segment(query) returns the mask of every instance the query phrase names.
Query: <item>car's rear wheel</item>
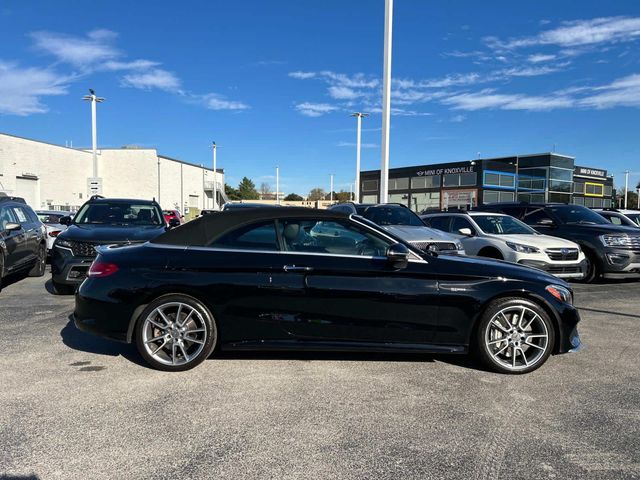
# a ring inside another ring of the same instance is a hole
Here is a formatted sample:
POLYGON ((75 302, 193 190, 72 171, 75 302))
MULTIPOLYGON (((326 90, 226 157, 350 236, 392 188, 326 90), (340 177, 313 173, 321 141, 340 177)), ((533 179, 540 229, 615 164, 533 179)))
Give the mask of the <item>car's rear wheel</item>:
POLYGON ((44 243, 39 246, 38 250, 36 262, 33 267, 29 271, 28 276, 33 277, 40 277, 45 274, 46 266, 46 259, 47 255, 46 244, 44 243))
POLYGON ((183 371, 193 368, 205 360, 213 351, 217 342, 217 329, 215 321, 208 308, 199 301, 190 296, 179 294, 171 294, 162 296, 150 303, 140 316, 136 325, 135 340, 138 350, 145 360, 154 368, 166 371, 183 371))
POLYGON ((530 372, 538 368, 547 360, 551 353, 555 342, 555 331, 552 323, 544 309, 539 305, 531 301, 521 298, 507 298, 495 301, 485 311, 476 332, 476 345, 480 358, 486 366, 497 372, 518 374, 530 372))

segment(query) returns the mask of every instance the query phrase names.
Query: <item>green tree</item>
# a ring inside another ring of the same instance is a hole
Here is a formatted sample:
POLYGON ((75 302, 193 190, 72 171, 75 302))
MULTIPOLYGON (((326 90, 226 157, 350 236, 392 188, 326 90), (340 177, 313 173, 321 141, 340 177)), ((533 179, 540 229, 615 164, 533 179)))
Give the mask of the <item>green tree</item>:
POLYGON ((286 201, 303 201, 304 199, 303 197, 295 193, 290 193, 283 199, 286 201))
POLYGON ((227 184, 225 184, 225 193, 229 200, 240 200, 241 198, 239 193, 237 189, 234 188, 227 184))
POLYGON ((245 200, 255 200, 259 199, 259 194, 256 189, 254 182, 247 177, 243 177, 242 181, 238 184, 238 191, 240 199, 245 200))
POLYGON ((322 200, 325 196, 325 192, 322 188, 316 187, 311 190, 308 196, 309 201, 313 201, 322 200))
POLYGON ((338 201, 339 202, 347 202, 352 200, 350 192, 347 192, 343 190, 341 190, 341 191, 334 194, 334 200, 338 201))

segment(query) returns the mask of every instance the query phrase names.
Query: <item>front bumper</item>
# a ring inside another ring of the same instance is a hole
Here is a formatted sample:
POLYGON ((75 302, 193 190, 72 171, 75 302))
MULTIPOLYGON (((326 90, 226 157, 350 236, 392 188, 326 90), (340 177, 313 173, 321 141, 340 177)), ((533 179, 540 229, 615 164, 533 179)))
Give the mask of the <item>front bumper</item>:
POLYGON ((576 352, 582 349, 583 345, 581 341, 577 326, 580 321, 580 316, 578 311, 573 305, 565 305, 563 309, 559 312, 559 336, 556 353, 565 353, 576 352))
POLYGON ((74 256, 70 249, 54 246, 51 252, 51 264, 52 278, 56 283, 66 285, 78 285, 85 279, 90 266, 95 257, 86 257, 74 256))
POLYGON ((568 279, 583 279, 586 273, 586 261, 576 262, 553 262, 553 263, 540 260, 521 259, 517 263, 519 264, 540 269, 559 278, 568 279))
POLYGON ((613 248, 607 248, 604 252, 604 258, 602 259, 603 267, 603 276, 606 278, 631 278, 640 277, 640 250, 613 248))

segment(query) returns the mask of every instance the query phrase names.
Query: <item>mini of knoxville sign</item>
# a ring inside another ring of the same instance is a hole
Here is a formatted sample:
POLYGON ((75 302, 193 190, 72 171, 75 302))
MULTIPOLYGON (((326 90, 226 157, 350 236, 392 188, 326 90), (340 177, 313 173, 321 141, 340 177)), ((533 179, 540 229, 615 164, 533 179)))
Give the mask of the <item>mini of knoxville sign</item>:
POLYGON ((475 171, 473 166, 465 166, 461 167, 455 167, 434 169, 417 171, 415 175, 422 176, 428 176, 452 174, 467 173, 471 173, 475 171))

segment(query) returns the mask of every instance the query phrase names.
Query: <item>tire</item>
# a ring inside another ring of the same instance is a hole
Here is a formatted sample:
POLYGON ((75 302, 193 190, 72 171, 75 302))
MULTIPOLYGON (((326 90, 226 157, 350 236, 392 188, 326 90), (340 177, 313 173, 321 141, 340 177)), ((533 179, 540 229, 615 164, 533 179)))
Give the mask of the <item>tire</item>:
POLYGON ((500 260, 504 260, 504 258, 502 254, 497 250, 493 248, 485 248, 478 252, 478 256, 488 258, 500 260))
POLYGON ((135 328, 135 342, 140 355, 155 369, 165 371, 185 371, 197 366, 210 356, 216 346, 218 337, 216 323, 209 309, 199 301, 192 297, 181 294, 168 294, 158 298, 148 305, 137 320, 135 328))
POLYGON ((40 277, 44 276, 46 269, 46 265, 47 253, 46 244, 43 243, 39 246, 38 251, 36 262, 33 267, 29 270, 28 275, 30 277, 40 277))
POLYGON ((548 315, 542 307, 536 303, 523 298, 512 297, 497 300, 491 303, 483 313, 475 333, 475 347, 481 361, 490 369, 499 373, 522 374, 534 371, 547 361, 555 345, 555 328, 548 315))
POLYGON ((3 255, 1 250, 0 252, 0 292, 2 289, 2 284, 4 273, 4 260, 3 255))
POLYGON ((68 285, 64 284, 61 284, 53 280, 52 279, 52 284, 56 294, 59 295, 71 295, 75 293, 75 287, 73 286, 68 285))
POLYGON ((585 257, 587 265, 586 272, 584 277, 578 281, 582 283, 593 283, 597 281, 601 276, 601 269, 595 255, 590 252, 585 250, 585 257))

